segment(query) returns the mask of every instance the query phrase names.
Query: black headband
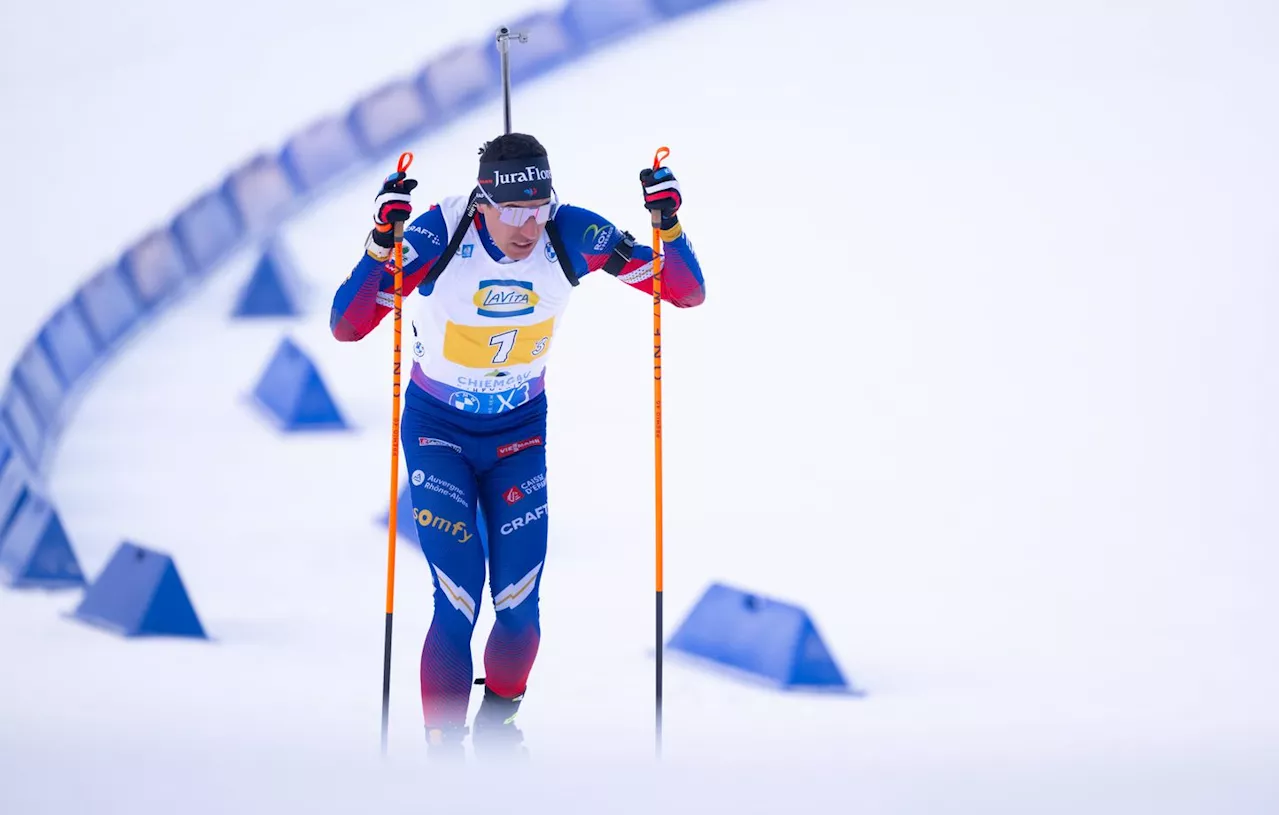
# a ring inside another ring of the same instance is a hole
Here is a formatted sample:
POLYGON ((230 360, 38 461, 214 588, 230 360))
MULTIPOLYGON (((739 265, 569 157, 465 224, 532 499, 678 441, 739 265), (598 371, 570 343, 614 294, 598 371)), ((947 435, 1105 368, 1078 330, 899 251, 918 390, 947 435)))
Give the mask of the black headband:
POLYGON ((552 181, 548 160, 546 156, 481 162, 477 181, 481 189, 494 201, 500 203, 522 202, 550 198, 552 181))

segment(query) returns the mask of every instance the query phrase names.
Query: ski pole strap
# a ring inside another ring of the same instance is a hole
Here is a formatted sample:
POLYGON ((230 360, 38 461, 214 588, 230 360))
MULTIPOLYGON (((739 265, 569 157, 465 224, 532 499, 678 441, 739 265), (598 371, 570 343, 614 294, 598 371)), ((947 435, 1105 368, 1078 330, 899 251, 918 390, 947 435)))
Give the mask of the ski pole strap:
POLYGON ((478 209, 478 188, 471 193, 464 213, 449 243, 440 257, 429 271, 420 287, 424 289, 430 287, 440 276, 459 249, 469 229, 478 209))
POLYGON ((636 245, 634 237, 628 232, 624 231, 622 238, 614 248, 602 269, 612 276, 616 277, 621 274, 623 270, 633 257, 634 251, 636 245))
POLYGON ((566 278, 574 288, 578 286, 580 282, 569 255, 565 247, 553 217, 546 225, 546 233, 566 278))

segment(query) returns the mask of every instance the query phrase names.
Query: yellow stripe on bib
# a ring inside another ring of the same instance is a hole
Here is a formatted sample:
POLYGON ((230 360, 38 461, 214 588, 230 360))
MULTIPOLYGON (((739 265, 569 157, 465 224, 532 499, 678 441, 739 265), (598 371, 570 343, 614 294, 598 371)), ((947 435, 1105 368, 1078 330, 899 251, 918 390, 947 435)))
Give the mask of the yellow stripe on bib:
POLYGON ((477 326, 457 324, 449 320, 446 324, 443 353, 446 360, 470 368, 481 369, 504 365, 508 366, 530 364, 547 352, 552 336, 555 322, 552 318, 535 325, 525 326, 477 326))

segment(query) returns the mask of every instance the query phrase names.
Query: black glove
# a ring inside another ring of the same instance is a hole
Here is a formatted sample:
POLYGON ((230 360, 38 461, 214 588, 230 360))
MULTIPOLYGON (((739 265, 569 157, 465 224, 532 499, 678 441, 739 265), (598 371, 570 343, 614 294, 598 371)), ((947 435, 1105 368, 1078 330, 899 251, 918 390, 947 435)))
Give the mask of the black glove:
POLYGON ((396 172, 387 177, 379 193, 375 198, 374 229, 371 234, 372 242, 383 249, 391 249, 394 244, 394 223, 409 221, 412 210, 410 195, 412 191, 418 184, 417 180, 407 178, 404 173, 396 172))
POLYGON ((641 171, 640 178, 645 198, 645 207, 651 211, 659 212, 660 218, 659 225, 661 229, 670 229, 677 223, 676 214, 682 201, 679 183, 672 172, 667 167, 661 167, 656 170, 648 168, 641 171))

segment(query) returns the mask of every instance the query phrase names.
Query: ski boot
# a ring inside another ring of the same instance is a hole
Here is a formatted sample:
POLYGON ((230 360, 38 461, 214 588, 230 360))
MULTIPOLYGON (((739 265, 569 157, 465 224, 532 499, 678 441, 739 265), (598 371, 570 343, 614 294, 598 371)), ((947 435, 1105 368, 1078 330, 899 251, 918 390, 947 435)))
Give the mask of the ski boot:
POLYGON ((486 686, 483 700, 474 720, 472 730, 472 745, 478 760, 523 760, 528 758, 528 749, 523 744, 523 735, 513 722, 524 695, 511 699, 501 697, 486 686))
POLYGON ((465 759, 465 753, 463 745, 463 739, 467 732, 467 727, 435 727, 427 726, 426 731, 426 736, 428 747, 428 755, 431 762, 443 764, 462 764, 465 759))

